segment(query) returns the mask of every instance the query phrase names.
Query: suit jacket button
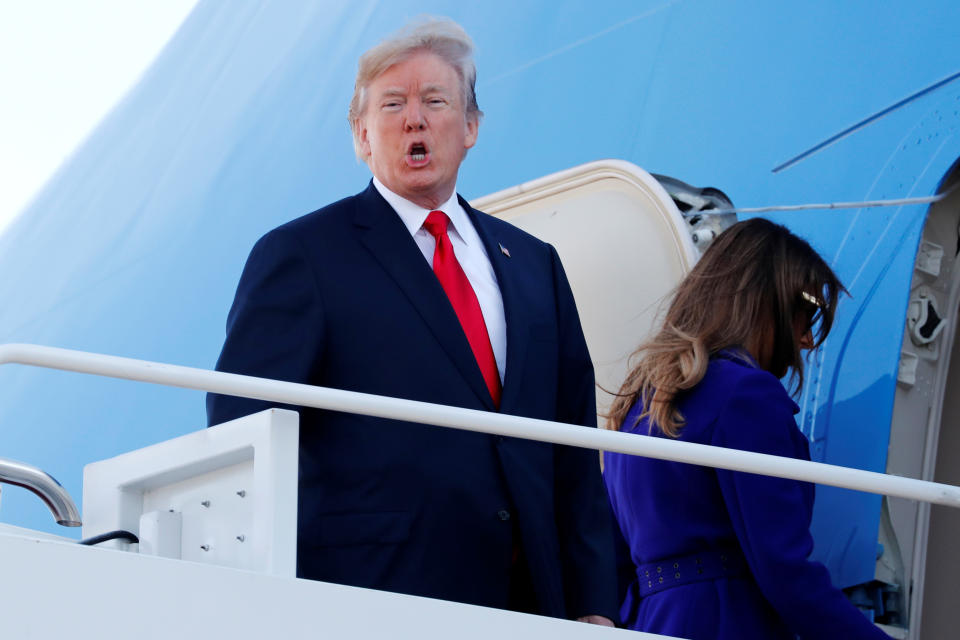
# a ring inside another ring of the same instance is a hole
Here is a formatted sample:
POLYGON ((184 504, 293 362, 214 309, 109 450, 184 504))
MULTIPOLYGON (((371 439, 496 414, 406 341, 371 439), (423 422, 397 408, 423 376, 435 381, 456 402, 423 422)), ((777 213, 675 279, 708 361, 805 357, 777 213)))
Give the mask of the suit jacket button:
POLYGON ((500 520, 503 521, 507 521, 510 519, 511 515, 509 511, 504 509, 505 510, 499 510, 497 514, 500 520))

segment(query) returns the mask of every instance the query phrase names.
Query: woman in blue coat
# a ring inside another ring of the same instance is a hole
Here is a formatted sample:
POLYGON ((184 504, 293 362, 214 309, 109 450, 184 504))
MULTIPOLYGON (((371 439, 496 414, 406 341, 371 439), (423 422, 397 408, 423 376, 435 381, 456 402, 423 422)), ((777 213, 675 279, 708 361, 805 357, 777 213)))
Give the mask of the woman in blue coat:
MULTIPOLYGON (((846 639, 887 638, 832 585, 825 566, 807 559, 814 545, 809 531, 815 487, 808 483, 607 452, 604 479, 635 570, 620 614, 628 628, 690 639, 846 639)), ((793 419, 798 409, 779 380, 789 372, 798 389, 803 377, 802 351, 819 347, 829 331, 842 286, 824 260, 804 241, 785 228, 760 218, 738 223, 720 235, 676 291, 659 333, 638 349, 635 369, 630 372, 610 413, 608 427, 636 433, 809 460, 808 443, 793 419)))

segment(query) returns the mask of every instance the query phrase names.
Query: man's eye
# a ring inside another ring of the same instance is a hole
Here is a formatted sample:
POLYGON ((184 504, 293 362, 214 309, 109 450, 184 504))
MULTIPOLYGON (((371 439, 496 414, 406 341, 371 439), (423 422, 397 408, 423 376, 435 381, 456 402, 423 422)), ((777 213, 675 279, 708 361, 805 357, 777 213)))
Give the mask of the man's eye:
POLYGON ((395 110, 401 108, 401 103, 398 101, 390 101, 383 103, 383 108, 389 110, 395 110))
POLYGON ((427 104, 431 106, 441 106, 445 104, 445 100, 441 98, 430 98, 427 100, 427 104))

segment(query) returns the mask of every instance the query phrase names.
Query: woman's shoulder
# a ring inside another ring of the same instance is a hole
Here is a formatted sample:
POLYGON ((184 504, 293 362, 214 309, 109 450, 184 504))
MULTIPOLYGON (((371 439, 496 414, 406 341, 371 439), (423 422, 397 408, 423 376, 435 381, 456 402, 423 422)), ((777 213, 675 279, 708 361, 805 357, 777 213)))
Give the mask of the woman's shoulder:
POLYGON ((738 422, 757 416, 777 417, 793 421, 792 416, 799 410, 778 378, 759 367, 747 354, 740 352, 724 351, 712 357, 705 375, 699 384, 686 394, 678 406, 692 429, 689 435, 693 440, 713 439, 712 433, 719 424, 732 420, 738 422), (751 416, 744 415, 744 408, 749 408, 751 416))
POLYGON ((801 438, 794 417, 799 408, 777 377, 746 360, 728 357, 716 357, 711 362, 702 384, 704 393, 700 402, 709 398, 711 403, 709 439, 712 444, 734 448, 786 455, 795 457, 803 455, 799 442, 801 438))
POLYGON ((746 394, 760 400, 789 407, 792 413, 796 413, 798 409, 779 379, 769 372, 759 367, 749 354, 741 350, 723 350, 714 355, 711 359, 706 373, 700 385, 708 393, 716 394, 724 398, 746 394))

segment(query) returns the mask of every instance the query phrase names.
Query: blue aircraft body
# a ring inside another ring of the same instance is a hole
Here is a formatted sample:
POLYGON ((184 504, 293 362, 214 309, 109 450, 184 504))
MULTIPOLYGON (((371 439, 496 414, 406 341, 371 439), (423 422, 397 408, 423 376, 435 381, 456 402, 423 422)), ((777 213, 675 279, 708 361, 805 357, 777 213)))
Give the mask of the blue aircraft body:
MULTIPOLYGON (((470 199, 592 160, 615 157, 692 184, 719 188, 741 207, 928 197, 940 191, 960 159, 960 47, 955 46, 960 5, 952 0, 913 2, 708 2, 704 0, 425 2, 361 0, 223 2, 202 0, 157 60, 0 239, 0 342, 30 342, 212 369, 223 340, 225 318, 245 258, 254 241, 268 229, 366 187, 370 172, 355 160, 346 115, 359 54, 418 14, 447 15, 462 24, 477 44, 478 100, 485 113, 477 144, 462 166, 458 190, 470 199)), ((929 204, 764 213, 805 237, 832 263, 849 290, 830 338, 807 370, 798 423, 810 439, 814 460, 886 472, 891 424, 914 266, 929 204)), ((0 368, 0 455, 42 466, 79 498, 83 465, 201 428, 205 419, 202 393, 11 365, 0 368)), ((819 557, 840 586, 864 585, 875 577, 882 498, 820 486, 813 528, 819 557)), ((56 530, 42 504, 21 490, 4 490, 0 520, 33 528, 56 530)))

